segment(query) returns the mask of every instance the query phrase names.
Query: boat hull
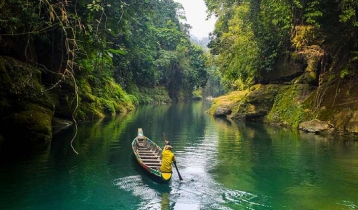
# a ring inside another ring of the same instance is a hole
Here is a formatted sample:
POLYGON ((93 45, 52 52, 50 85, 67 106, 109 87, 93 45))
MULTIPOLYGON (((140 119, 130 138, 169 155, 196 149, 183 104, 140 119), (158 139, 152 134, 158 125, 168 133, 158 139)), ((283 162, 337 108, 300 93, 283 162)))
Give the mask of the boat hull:
POLYGON ((143 168, 152 175, 159 180, 167 182, 171 179, 172 173, 161 173, 159 169, 161 164, 161 157, 162 149, 154 142, 145 136, 144 137, 143 132, 141 128, 139 128, 137 138, 136 136, 132 142, 132 149, 137 161, 141 166, 143 168))

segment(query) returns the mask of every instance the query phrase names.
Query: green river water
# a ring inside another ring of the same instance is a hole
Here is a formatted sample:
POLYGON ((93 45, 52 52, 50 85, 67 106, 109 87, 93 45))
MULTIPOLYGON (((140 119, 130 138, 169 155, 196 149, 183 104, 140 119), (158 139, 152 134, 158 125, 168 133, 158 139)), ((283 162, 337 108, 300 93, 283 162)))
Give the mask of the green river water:
POLYGON ((7 156, 2 156, 0 162, 0 209, 53 210, 124 209, 176 209, 185 210, 208 209, 358 209, 358 142, 345 137, 337 138, 301 133, 292 130, 255 123, 240 123, 212 117, 204 113, 211 105, 205 102, 170 105, 145 106, 138 108, 135 112, 113 119, 80 125, 73 146, 79 154, 74 153, 70 145, 73 129, 63 131, 55 136, 52 143, 47 150, 35 153, 7 156), (164 146, 162 134, 164 131, 170 140, 177 159, 177 166, 184 180, 180 182, 175 169, 171 180, 168 184, 156 183, 137 163, 131 149, 131 143, 137 133, 139 127, 143 128, 144 134, 159 145, 164 146))

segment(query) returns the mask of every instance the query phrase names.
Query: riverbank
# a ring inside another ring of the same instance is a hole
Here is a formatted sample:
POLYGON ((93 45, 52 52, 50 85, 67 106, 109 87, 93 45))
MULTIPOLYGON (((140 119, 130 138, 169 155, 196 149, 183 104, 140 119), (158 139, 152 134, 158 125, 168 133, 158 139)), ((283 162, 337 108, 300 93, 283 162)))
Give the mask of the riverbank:
POLYGON ((336 83, 324 84, 318 87, 307 84, 257 84, 246 90, 232 92, 229 94, 213 99, 213 105, 208 111, 209 114, 219 117, 225 117, 241 121, 257 121, 275 125, 292 127, 309 132, 325 134, 358 134, 358 84, 352 80, 342 80, 336 83))

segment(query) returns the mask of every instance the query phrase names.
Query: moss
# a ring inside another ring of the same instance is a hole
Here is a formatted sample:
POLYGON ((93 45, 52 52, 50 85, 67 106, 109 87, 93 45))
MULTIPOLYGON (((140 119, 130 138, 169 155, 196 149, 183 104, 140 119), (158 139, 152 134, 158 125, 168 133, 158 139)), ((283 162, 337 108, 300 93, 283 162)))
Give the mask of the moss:
POLYGON ((0 115, 3 120, 1 123, 1 131, 6 141, 10 144, 15 144, 20 141, 24 144, 28 144, 28 143, 41 145, 49 143, 52 137, 52 133, 51 122, 54 110, 55 101, 50 92, 44 90, 46 89, 42 83, 41 78, 41 71, 33 66, 9 57, 0 57, 0 115), (15 133, 12 133, 8 130, 13 129, 14 125, 19 132, 15 133))
POLYGON ((303 85, 295 84, 297 85, 292 85, 281 88, 280 92, 276 95, 274 104, 272 108, 266 117, 265 121, 269 123, 288 125, 294 127, 298 127, 299 123, 306 120, 310 118, 311 113, 310 109, 307 109, 303 102, 306 98, 305 96, 301 98, 302 93, 307 92, 311 92, 308 85, 303 85))
POLYGON ((322 37, 318 29, 318 28, 315 27, 311 25, 299 25, 295 27, 295 34, 292 40, 293 44, 295 47, 295 48, 299 50, 304 48, 307 46, 318 44, 322 42, 322 37))
POLYGON ((82 110, 78 110, 76 113, 76 116, 75 116, 78 120, 83 121, 86 119, 86 114, 83 110, 82 108, 82 110))
POLYGON ((86 78, 80 78, 78 81, 80 99, 80 103, 76 114, 76 118, 83 120, 90 120, 95 119, 102 118, 106 116, 113 116, 119 113, 124 113, 135 109, 135 105, 139 101, 134 97, 129 95, 124 91, 120 85, 114 82, 113 78, 95 78, 94 82, 92 77, 86 78))
POLYGON ((237 112, 239 108, 239 105, 242 100, 248 92, 248 90, 245 90, 241 91, 234 91, 226 95, 218 97, 212 100, 212 105, 209 110, 206 111, 211 115, 215 115, 214 114, 218 107, 232 107, 234 112, 237 112))
POLYGON ((355 114, 358 110, 358 84, 353 80, 338 80, 337 82, 325 87, 320 89, 320 97, 313 98, 311 103, 316 106, 316 114, 317 118, 321 120, 326 121, 334 125, 336 131, 343 132, 350 131, 354 130, 355 114))
POLYGON ((44 87, 41 83, 41 72, 36 68, 30 65, 14 59, 7 57, 0 57, 0 89, 1 95, 12 100, 12 103, 22 103, 21 107, 22 106, 26 106, 27 102, 30 101, 47 107, 53 110, 54 106, 54 101, 51 96, 49 91, 44 91, 44 87))
POLYGON ((103 113, 101 108, 99 104, 95 103, 87 103, 85 102, 80 104, 77 112, 75 117, 80 120, 85 121, 90 121, 96 119, 100 119, 105 117, 105 114, 103 113))
POLYGON ((106 115, 112 115, 112 116, 116 114, 116 110, 114 106, 114 102, 113 100, 109 100, 101 98, 100 101, 99 99, 101 105, 101 109, 103 110, 106 115))
POLYGON ((43 107, 36 104, 29 104, 27 110, 21 111, 17 113, 14 117, 15 124, 23 130, 25 135, 35 143, 47 143, 51 141, 52 135, 52 131, 51 122, 53 115, 53 111, 49 109, 43 107))

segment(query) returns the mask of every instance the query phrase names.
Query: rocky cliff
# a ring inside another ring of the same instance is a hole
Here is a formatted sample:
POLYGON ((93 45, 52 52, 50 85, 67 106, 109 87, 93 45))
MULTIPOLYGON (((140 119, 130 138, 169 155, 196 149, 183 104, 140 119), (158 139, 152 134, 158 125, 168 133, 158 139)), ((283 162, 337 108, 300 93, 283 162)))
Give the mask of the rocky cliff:
POLYGON ((287 126, 291 126, 308 132, 323 133, 358 133, 358 76, 356 72, 355 62, 348 58, 346 54, 336 54, 330 53, 328 46, 319 44, 323 42, 313 38, 308 37, 306 28, 297 28, 296 36, 293 39, 293 44, 300 45, 277 62, 275 74, 268 72, 263 72, 258 84, 253 85, 249 89, 241 91, 236 91, 224 96, 214 99, 212 107, 208 112, 215 116, 222 116, 233 119, 252 121, 259 121, 271 124, 287 126), (312 40, 301 44, 302 40, 312 40))

